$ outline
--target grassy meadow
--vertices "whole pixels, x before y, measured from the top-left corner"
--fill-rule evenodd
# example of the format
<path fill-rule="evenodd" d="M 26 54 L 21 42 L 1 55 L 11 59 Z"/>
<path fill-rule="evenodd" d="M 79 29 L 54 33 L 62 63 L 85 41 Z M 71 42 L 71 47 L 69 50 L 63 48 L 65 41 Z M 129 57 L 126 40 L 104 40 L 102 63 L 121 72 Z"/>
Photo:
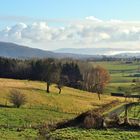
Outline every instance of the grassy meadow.
<path fill-rule="evenodd" d="M 114 100 L 118 99 L 107 95 L 103 95 L 101 101 L 99 101 L 97 95 L 92 93 L 90 93 L 83 91 L 66 87 L 63 88 L 61 94 L 58 94 L 58 89 L 53 84 L 51 87 L 51 93 L 46 93 L 46 83 L 42 82 L 35 81 L 19 80 L 9 79 L 5 79 L 1 78 L 0 81 L 0 107 L 1 105 L 0 112 L 0 126 L 5 128 L 4 129 L 0 129 L 0 133 L 3 137 L 2 138 L 7 140 L 9 136 L 9 139 L 13 137 L 13 139 L 19 139 L 19 137 L 25 139 L 28 137 L 32 138 L 37 137 L 38 133 L 38 131 L 33 129 L 25 129 L 19 132 L 18 133 L 17 128 L 24 126 L 25 126 L 29 127 L 30 125 L 35 126 L 43 124 L 51 124 L 65 120 L 70 119 L 87 110 L 100 107 L 102 105 L 110 102 Z M 8 98 L 9 92 L 13 89 L 17 89 L 21 91 L 25 95 L 27 99 L 27 103 L 23 106 L 20 108 L 12 108 L 12 104 L 8 102 Z M 4 127 L 11 126 L 11 129 L 7 128 Z"/>
<path fill-rule="evenodd" d="M 132 76 L 138 72 L 139 63 L 127 64 L 120 62 L 97 62 L 93 65 L 100 65 L 108 69 L 111 75 L 111 81 L 105 90 L 106 94 L 101 96 L 101 101 L 98 100 L 98 96 L 94 93 L 90 93 L 88 92 L 66 87 L 63 88 L 61 94 L 58 93 L 58 89 L 53 85 L 50 86 L 51 93 L 46 93 L 46 83 L 37 81 L 20 80 L 8 79 L 1 78 L 0 81 L 0 124 L 1 128 L 0 129 L 0 133 L 1 139 L 11 139 L 15 140 L 22 139 L 34 139 L 38 137 L 38 130 L 29 128 L 24 129 L 19 131 L 18 128 L 24 126 L 36 126 L 40 124 L 54 124 L 54 123 L 73 118 L 79 114 L 85 111 L 92 109 L 97 108 L 112 101 L 117 99 L 118 100 L 123 101 L 125 100 L 107 95 L 112 92 L 117 92 L 119 86 L 121 86 L 129 88 L 132 84 L 132 80 L 137 78 Z M 64 140 L 68 139 L 69 140 L 105 140 L 109 139 L 116 140 L 138 140 L 140 136 L 137 131 L 117 130 L 110 129 L 108 130 L 93 130 L 95 129 L 87 130 L 75 128 L 67 128 L 65 129 L 59 130 L 49 133 L 52 137 Z M 8 97 L 9 93 L 12 89 L 17 89 L 21 91 L 26 96 L 27 100 L 26 104 L 20 108 L 13 108 L 11 103 L 8 101 Z M 11 126 L 11 128 L 9 127 L 6 126 Z"/>

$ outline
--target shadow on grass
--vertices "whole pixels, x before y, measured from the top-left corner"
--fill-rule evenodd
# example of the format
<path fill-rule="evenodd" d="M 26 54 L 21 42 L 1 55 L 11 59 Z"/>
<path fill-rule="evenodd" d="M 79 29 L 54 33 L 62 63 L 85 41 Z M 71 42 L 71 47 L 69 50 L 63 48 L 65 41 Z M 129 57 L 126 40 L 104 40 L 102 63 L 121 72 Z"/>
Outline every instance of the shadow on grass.
<path fill-rule="evenodd" d="M 34 88 L 33 87 L 13 87 L 13 86 L 7 86 L 8 88 L 10 88 L 10 89 L 17 89 L 18 90 L 36 91 L 37 93 L 47 93 L 47 95 L 52 95 L 53 94 L 53 95 L 62 95 L 57 92 L 52 92 L 51 90 L 50 93 L 48 93 L 46 92 L 46 89 Z M 51 93 L 51 94 L 50 94 Z M 53 93 L 54 93 L 54 94 Z"/>
<path fill-rule="evenodd" d="M 15 89 L 28 90 L 32 90 L 42 92 L 47 91 L 44 89 L 37 88 L 29 87 L 12 87 L 14 86 L 10 87 L 12 86 L 6 86 L 9 88 Z"/>
<path fill-rule="evenodd" d="M 12 106 L 6 105 L 0 104 L 0 108 L 15 108 Z"/>
<path fill-rule="evenodd" d="M 140 126 L 138 125 L 126 124 L 122 124 L 116 128 L 119 128 L 114 131 L 132 131 L 130 132 L 135 131 L 140 131 Z"/>

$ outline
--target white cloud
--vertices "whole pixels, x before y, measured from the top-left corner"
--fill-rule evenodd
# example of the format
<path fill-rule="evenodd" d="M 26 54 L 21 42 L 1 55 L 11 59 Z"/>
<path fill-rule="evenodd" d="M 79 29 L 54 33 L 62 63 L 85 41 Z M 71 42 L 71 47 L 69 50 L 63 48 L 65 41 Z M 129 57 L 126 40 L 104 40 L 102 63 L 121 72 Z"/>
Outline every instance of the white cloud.
<path fill-rule="evenodd" d="M 88 16 L 90 17 L 86 17 L 86 20 L 90 20 L 96 22 L 101 22 L 103 21 L 93 16 Z"/>
<path fill-rule="evenodd" d="M 140 22 L 138 21 L 132 22 L 128 21 L 112 20 L 104 21 L 96 18 L 92 16 L 89 17 L 86 17 L 84 20 L 80 20 L 76 22 L 70 22 L 70 24 L 68 24 L 62 27 L 56 26 L 56 27 L 47 25 L 47 22 L 35 22 L 31 24 L 21 23 L 19 23 L 15 25 L 10 27 L 6 27 L 6 28 L 0 31 L 0 40 L 3 41 L 9 41 L 23 44 L 28 45 L 32 47 L 37 47 L 43 49 L 55 49 L 65 47 L 72 47 L 76 48 L 81 47 L 106 47 L 119 48 L 127 50 L 132 50 L 132 46 L 134 51 L 135 50 L 140 50 L 139 43 L 140 45 Z"/>

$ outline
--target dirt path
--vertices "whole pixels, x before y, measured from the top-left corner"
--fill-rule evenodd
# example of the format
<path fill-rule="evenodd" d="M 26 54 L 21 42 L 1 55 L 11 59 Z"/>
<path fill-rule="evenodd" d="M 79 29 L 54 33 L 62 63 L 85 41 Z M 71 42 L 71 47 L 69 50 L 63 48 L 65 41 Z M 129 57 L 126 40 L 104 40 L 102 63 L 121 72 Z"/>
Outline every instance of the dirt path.
<path fill-rule="evenodd" d="M 125 111 L 126 107 L 129 108 L 130 108 L 135 105 L 140 105 L 140 103 L 138 102 L 132 102 L 134 103 L 129 103 L 123 104 L 118 106 L 113 109 L 110 109 L 112 110 L 107 113 L 106 112 L 104 116 L 106 117 L 110 117 L 109 118 L 114 114 L 116 114 L 118 116 Z"/>

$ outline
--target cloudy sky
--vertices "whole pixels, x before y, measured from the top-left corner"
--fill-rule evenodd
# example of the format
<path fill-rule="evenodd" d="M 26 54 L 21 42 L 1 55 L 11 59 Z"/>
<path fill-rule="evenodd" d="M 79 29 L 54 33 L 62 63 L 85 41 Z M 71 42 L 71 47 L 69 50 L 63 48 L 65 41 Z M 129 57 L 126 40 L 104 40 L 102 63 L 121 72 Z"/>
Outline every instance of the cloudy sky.
<path fill-rule="evenodd" d="M 112 48 L 118 52 L 125 51 L 131 51 L 135 52 L 140 51 L 140 1 L 138 0 L 1 0 L 0 11 L 0 41 L 5 41 L 12 42 L 16 43 L 46 50 L 55 50 L 61 48 Z"/>

